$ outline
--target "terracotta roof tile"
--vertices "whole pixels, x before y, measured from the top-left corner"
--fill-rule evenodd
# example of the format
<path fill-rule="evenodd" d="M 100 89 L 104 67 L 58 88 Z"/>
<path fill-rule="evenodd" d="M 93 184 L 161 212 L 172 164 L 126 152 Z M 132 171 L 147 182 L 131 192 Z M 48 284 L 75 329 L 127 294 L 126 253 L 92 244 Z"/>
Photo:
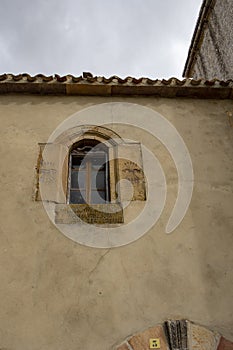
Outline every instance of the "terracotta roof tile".
<path fill-rule="evenodd" d="M 82 81 L 83 78 L 81 77 L 83 76 L 75 77 L 71 75 L 71 79 L 73 83 L 77 83 L 81 81 Z"/>
<path fill-rule="evenodd" d="M 229 85 L 233 80 L 228 80 L 226 81 L 220 81 L 219 83 L 220 85 L 225 87 Z"/>
<path fill-rule="evenodd" d="M 58 82 L 66 82 L 67 80 L 67 76 L 64 76 L 60 77 L 59 75 L 55 74 L 55 77 Z"/>
<path fill-rule="evenodd" d="M 197 80 L 192 79 L 190 82 L 191 85 L 197 86 L 201 84 L 202 80 L 201 79 Z"/>
<path fill-rule="evenodd" d="M 0 81 L 3 81 L 7 79 L 7 74 L 4 74 L 0 75 Z"/>

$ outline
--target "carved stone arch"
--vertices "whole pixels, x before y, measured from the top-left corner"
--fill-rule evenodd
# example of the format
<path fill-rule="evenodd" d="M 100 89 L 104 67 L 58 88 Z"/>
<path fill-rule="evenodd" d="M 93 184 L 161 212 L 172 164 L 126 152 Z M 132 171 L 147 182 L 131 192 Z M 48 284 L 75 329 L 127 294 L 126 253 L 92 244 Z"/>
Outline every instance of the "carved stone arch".
<path fill-rule="evenodd" d="M 110 144 L 108 145 L 115 146 L 124 143 L 123 139 L 117 133 L 110 129 L 102 126 L 90 125 L 83 125 L 79 126 L 75 126 L 67 130 L 61 134 L 56 138 L 54 142 L 57 143 L 62 144 L 65 146 L 70 147 L 73 143 L 77 142 L 83 138 L 92 138 L 97 140 L 101 142 L 106 142 Z"/>

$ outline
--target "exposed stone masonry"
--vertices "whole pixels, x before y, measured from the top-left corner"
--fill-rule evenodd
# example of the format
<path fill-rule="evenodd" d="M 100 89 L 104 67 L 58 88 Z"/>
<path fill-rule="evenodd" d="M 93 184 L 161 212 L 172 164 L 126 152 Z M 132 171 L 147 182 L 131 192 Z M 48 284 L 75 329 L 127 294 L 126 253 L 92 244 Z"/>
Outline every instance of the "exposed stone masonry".
<path fill-rule="evenodd" d="M 55 222 L 58 224 L 75 224 L 80 222 L 80 219 L 85 222 L 91 224 L 102 224 L 109 223 L 113 224 L 118 223 L 123 223 L 123 210 L 119 204 L 114 204 L 108 203 L 110 204 L 96 204 L 92 205 L 84 204 L 57 204 L 55 211 Z"/>
<path fill-rule="evenodd" d="M 216 78 L 224 80 L 233 79 L 233 28 L 232 24 L 233 12 L 233 4 L 232 0 L 219 0 L 209 1 L 204 0 L 202 8 L 193 39 L 193 47 L 191 46 L 184 73 L 184 76 L 188 77 L 192 77 L 195 79 L 202 78 L 210 80 Z M 197 32 L 199 28 L 201 32 Z"/>

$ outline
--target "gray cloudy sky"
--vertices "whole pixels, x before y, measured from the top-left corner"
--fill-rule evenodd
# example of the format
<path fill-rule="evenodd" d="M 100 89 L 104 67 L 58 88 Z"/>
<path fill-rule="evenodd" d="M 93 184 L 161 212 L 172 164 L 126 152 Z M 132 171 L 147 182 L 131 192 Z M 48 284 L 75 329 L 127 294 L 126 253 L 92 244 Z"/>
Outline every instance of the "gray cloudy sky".
<path fill-rule="evenodd" d="M 68 74 L 81 75 L 83 71 L 88 71 L 96 75 L 106 76 L 117 75 L 123 78 L 129 75 L 134 77 L 167 78 L 172 76 L 181 77 L 192 35 L 202 0 L 0 0 L 1 11 L 0 32 L 0 74 L 7 72 L 16 74 L 26 72 L 33 75 L 39 73 L 48 75 L 56 73 L 63 75 Z"/>

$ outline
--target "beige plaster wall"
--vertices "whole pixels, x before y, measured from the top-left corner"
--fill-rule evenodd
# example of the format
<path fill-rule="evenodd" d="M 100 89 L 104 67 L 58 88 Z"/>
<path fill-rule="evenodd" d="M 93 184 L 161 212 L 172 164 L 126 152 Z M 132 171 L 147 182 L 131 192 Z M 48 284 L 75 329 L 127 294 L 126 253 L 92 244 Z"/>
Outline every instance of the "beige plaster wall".
<path fill-rule="evenodd" d="M 1 95 L 0 100 L 1 134 L 1 171 L 0 282 L 0 348 L 10 350 L 77 350 L 106 350 L 121 342 L 126 336 L 170 318 L 187 318 L 222 333 L 226 338 L 233 340 L 232 294 L 233 278 L 232 266 L 233 262 L 233 218 L 232 209 L 233 189 L 232 144 L 233 130 L 229 125 L 225 112 L 233 109 L 232 101 L 146 98 L 51 97 L 45 96 Z M 128 245 L 112 249 L 96 249 L 83 246 L 68 239 L 57 230 L 50 221 L 41 202 L 32 202 L 33 180 L 39 142 L 45 142 L 56 126 L 72 114 L 88 106 L 111 101 L 123 101 L 141 104 L 155 110 L 172 122 L 183 138 L 189 150 L 193 163 L 195 180 L 192 201 L 185 217 L 177 229 L 170 235 L 163 233 L 177 194 L 177 177 L 174 164 L 163 146 L 157 141 L 134 129 L 134 137 L 152 149 L 164 167 L 168 183 L 168 194 L 165 208 L 157 224 L 142 238 Z M 124 137 L 129 137 L 127 128 L 119 126 L 114 130 Z"/>

